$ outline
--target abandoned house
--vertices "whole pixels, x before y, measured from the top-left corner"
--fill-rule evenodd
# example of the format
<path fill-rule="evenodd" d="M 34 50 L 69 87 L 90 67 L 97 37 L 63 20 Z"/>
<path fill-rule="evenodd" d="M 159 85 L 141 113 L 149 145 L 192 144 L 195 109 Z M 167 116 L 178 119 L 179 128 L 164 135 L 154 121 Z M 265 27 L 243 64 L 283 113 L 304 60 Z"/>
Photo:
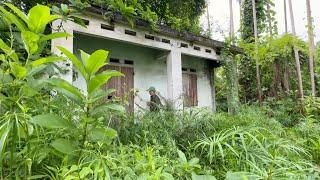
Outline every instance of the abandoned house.
<path fill-rule="evenodd" d="M 71 21 L 63 22 L 63 29 L 73 37 L 52 40 L 52 51 L 55 53 L 60 53 L 55 46 L 63 46 L 75 54 L 79 56 L 80 49 L 88 53 L 91 53 L 99 49 L 109 50 L 109 64 L 104 68 L 121 71 L 125 76 L 112 78 L 105 88 L 114 88 L 118 91 L 113 95 L 120 97 L 126 96 L 128 100 L 128 107 L 130 111 L 139 111 L 140 108 L 147 108 L 147 102 L 150 96 L 146 90 L 151 86 L 155 87 L 160 95 L 172 103 L 175 108 L 179 109 L 193 107 L 207 108 L 211 110 L 215 110 L 215 99 L 214 80 L 212 75 L 215 67 L 219 66 L 219 50 L 223 47 L 223 43 L 218 41 L 199 36 L 195 36 L 187 33 L 180 33 L 160 24 L 157 32 L 151 30 L 145 22 L 141 20 L 136 20 L 134 27 L 130 26 L 122 16 L 116 14 L 109 22 L 101 16 L 101 11 L 93 8 L 82 17 L 87 27 L 81 26 Z M 74 70 L 72 70 L 72 64 L 67 63 L 63 65 L 70 70 L 62 77 L 84 91 L 86 87 L 83 78 Z M 57 21 L 53 23 L 53 29 L 57 29 L 61 22 Z M 133 91 L 139 91 L 135 97 Z"/>

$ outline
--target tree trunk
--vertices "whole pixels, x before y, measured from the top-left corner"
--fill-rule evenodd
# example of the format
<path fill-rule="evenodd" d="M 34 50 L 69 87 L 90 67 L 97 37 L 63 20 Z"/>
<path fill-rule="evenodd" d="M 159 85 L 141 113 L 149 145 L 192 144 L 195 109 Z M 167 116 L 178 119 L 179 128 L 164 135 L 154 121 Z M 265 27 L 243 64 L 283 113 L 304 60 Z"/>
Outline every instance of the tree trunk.
<path fill-rule="evenodd" d="M 313 19 L 311 13 L 310 0 L 306 0 L 307 11 L 308 29 L 309 48 L 309 67 L 311 83 L 311 89 L 312 97 L 314 98 L 316 95 L 315 79 L 314 68 L 314 64 L 315 48 L 314 37 L 313 26 L 313 22 L 312 24 Z"/>
<path fill-rule="evenodd" d="M 284 14 L 285 20 L 284 18 L 285 24 L 285 32 L 287 35 L 288 31 L 288 27 L 287 16 L 287 4 L 286 0 L 284 0 Z"/>
<path fill-rule="evenodd" d="M 258 55 L 258 35 L 257 18 L 256 9 L 255 0 L 252 0 L 252 5 L 253 17 L 254 27 L 255 45 L 255 55 L 256 67 L 256 71 L 257 89 L 258 99 L 261 104 L 262 101 L 262 90 L 261 86 L 260 71 Z"/>
<path fill-rule="evenodd" d="M 296 67 L 296 72 L 298 80 L 298 94 L 301 101 L 301 104 L 305 103 L 304 102 L 303 85 L 302 83 L 301 70 L 300 64 L 299 53 L 295 45 L 294 48 L 295 61 Z M 289 0 L 289 7 L 292 30 L 292 34 L 295 35 L 296 35 L 295 26 L 293 11 L 292 4 L 292 0 Z"/>
<path fill-rule="evenodd" d="M 272 67 L 273 67 L 273 77 L 272 90 L 272 94 L 275 98 L 278 95 L 279 87 L 280 82 L 281 84 L 280 77 L 280 64 L 279 60 L 275 59 L 274 59 Z M 268 26 L 269 32 L 270 37 L 273 37 L 273 31 L 271 15 L 271 8 L 269 3 L 267 3 L 268 22 Z"/>
<path fill-rule="evenodd" d="M 229 0 L 229 5 L 230 9 L 229 7 L 230 15 L 230 37 L 233 43 L 234 35 L 234 27 L 233 12 L 233 7 L 232 0 Z"/>
<path fill-rule="evenodd" d="M 283 87 L 285 91 L 285 92 L 289 93 L 290 89 L 290 70 L 287 64 L 288 63 L 284 63 L 284 72 L 283 83 Z"/>
<path fill-rule="evenodd" d="M 284 71 L 283 82 L 284 88 L 287 93 L 290 91 L 289 74 L 290 70 L 288 65 L 289 64 L 285 62 L 283 65 L 284 65 Z M 288 29 L 287 14 L 287 4 L 286 0 L 284 0 L 284 15 L 285 19 L 284 17 L 285 25 L 285 31 L 286 35 L 288 33 Z M 286 60 L 287 62 L 287 59 Z"/>
<path fill-rule="evenodd" d="M 234 55 L 232 53 L 227 57 L 226 62 L 227 63 L 225 67 L 228 68 L 227 74 L 228 88 L 228 111 L 230 115 L 235 115 L 238 113 L 239 107 L 239 100 L 238 85 L 237 66 Z M 233 0 L 229 0 L 230 14 L 230 35 L 231 43 L 233 46 L 234 42 L 234 30 L 233 11 Z"/>
<path fill-rule="evenodd" d="M 208 30 L 209 36 L 211 39 L 211 34 L 212 36 L 211 31 L 210 17 L 209 10 L 209 1 L 207 1 L 207 5 L 206 9 L 207 13 L 207 20 Z"/>

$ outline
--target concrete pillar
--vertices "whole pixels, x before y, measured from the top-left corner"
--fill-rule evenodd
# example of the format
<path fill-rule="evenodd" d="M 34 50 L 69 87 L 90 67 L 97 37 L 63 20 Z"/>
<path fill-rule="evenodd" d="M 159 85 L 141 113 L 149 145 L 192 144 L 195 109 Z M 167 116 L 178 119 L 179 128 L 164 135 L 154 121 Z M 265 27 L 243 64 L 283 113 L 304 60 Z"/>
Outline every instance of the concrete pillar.
<path fill-rule="evenodd" d="M 182 74 L 182 58 L 181 53 L 179 49 L 175 47 L 169 53 L 167 57 L 167 75 L 168 79 L 167 84 L 168 98 L 172 104 L 174 108 L 178 110 L 183 108 L 183 99 L 182 95 L 183 95 Z"/>
<path fill-rule="evenodd" d="M 212 102 L 212 110 L 215 114 L 217 108 L 216 101 L 216 97 L 215 82 L 215 78 L 216 80 L 215 75 L 215 68 L 213 68 L 210 75 L 211 76 L 210 78 L 211 86 L 212 94 L 211 92 Z"/>
<path fill-rule="evenodd" d="M 57 46 L 61 46 L 73 53 L 73 29 L 69 28 L 72 27 L 66 23 L 65 22 L 61 23 L 61 20 L 57 20 L 53 22 L 52 25 L 53 32 L 65 32 L 72 36 L 71 37 L 65 38 L 63 38 L 53 39 L 51 43 L 51 52 L 57 55 L 61 55 L 61 53 L 57 48 Z M 71 62 L 69 61 L 64 61 L 66 62 L 61 62 L 57 63 L 59 67 L 60 67 L 64 70 L 66 70 L 66 72 L 61 74 L 60 75 L 61 78 L 71 83 L 72 83 L 73 79 L 73 66 Z"/>

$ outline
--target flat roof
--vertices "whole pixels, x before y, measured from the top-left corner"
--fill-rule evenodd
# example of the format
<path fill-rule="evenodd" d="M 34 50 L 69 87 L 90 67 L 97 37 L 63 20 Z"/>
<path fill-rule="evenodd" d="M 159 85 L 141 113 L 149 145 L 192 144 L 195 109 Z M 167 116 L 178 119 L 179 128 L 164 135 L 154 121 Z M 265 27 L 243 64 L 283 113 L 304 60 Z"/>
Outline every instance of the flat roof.
<path fill-rule="evenodd" d="M 206 37 L 198 35 L 195 35 L 189 32 L 184 31 L 182 32 L 173 29 L 168 26 L 160 24 L 157 24 L 158 27 L 157 30 L 151 30 L 150 23 L 140 18 L 135 18 L 134 21 L 135 28 L 138 28 L 150 30 L 161 35 L 164 35 L 169 37 L 183 40 L 188 42 L 197 44 L 205 46 L 211 47 L 217 51 L 221 51 L 221 50 L 225 45 L 224 46 L 225 43 L 221 41 L 216 40 Z M 109 17 L 111 22 L 116 23 L 127 25 L 129 25 L 128 20 L 127 22 L 126 18 L 119 14 L 115 13 L 113 15 Z M 92 13 L 102 15 L 107 12 L 107 11 L 103 9 L 96 6 L 92 6 L 86 9 Z M 240 48 L 236 46 L 231 46 L 231 49 L 232 53 L 240 53 L 242 52 L 241 48 Z"/>

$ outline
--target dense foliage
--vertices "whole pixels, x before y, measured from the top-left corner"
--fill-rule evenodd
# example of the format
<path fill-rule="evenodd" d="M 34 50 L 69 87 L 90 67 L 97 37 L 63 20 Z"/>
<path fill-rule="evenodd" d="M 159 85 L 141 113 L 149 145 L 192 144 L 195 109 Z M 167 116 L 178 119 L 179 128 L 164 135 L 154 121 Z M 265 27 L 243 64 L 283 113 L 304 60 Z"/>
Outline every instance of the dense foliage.
<path fill-rule="evenodd" d="M 53 14 L 48 7 L 41 5 L 34 6 L 26 14 L 11 4 L 0 6 L 1 27 L 0 46 L 0 173 L 1 179 L 148 179 L 190 179 L 194 180 L 209 179 L 319 179 L 320 151 L 320 113 L 320 99 L 306 101 L 304 116 L 297 111 L 295 98 L 280 98 L 276 101 L 267 99 L 261 106 L 239 106 L 237 115 L 231 116 L 223 112 L 214 114 L 201 109 L 185 111 L 162 110 L 157 113 L 138 114 L 134 117 L 128 116 L 120 102 L 108 100 L 104 97 L 115 91 L 113 89 L 101 90 L 101 86 L 106 83 L 114 76 L 121 76 L 121 73 L 114 71 L 99 71 L 107 62 L 108 51 L 98 50 L 91 54 L 81 51 L 79 59 L 63 47 L 53 47 L 59 49 L 64 56 L 53 56 L 48 49 L 49 40 L 57 38 L 69 38 L 67 33 L 48 33 L 45 28 L 53 21 L 59 19 L 65 20 L 63 15 Z M 302 41 L 289 35 L 283 37 L 262 39 L 259 48 L 259 57 L 264 63 L 262 67 L 266 76 L 270 73 L 267 67 L 277 58 L 289 61 L 292 59 L 292 47 L 294 43 L 303 53 L 306 48 Z M 65 71 L 55 64 L 66 60 L 71 61 L 84 78 L 86 83 L 86 91 L 82 92 L 68 82 L 57 76 Z M 247 43 L 242 46 L 247 56 L 251 56 L 253 44 Z M 265 92 L 270 90 L 271 77 L 265 76 Z M 61 6 L 57 11 L 67 12 L 67 7 Z M 231 54 L 224 52 L 224 58 L 231 58 Z M 227 62 L 227 67 L 237 67 Z M 287 92 L 286 97 L 295 96 Z M 234 78 L 229 74 L 228 78 Z M 292 85 L 294 90 L 294 79 Z"/>
<path fill-rule="evenodd" d="M 139 18 L 145 20 L 150 23 L 150 25 L 153 30 L 157 30 L 157 25 L 161 24 L 166 25 L 176 30 L 181 31 L 185 31 L 190 32 L 196 34 L 200 34 L 201 30 L 199 21 L 204 9 L 206 6 L 205 0 L 190 0 L 186 1 L 178 0 L 174 1 L 166 0 L 101 0 L 61 0 L 57 2 L 56 1 L 42 0 L 8 0 L 18 6 L 22 7 L 23 9 L 27 10 L 37 4 L 46 4 L 52 6 L 58 6 L 59 8 L 61 2 L 72 5 L 76 9 L 81 11 L 90 6 L 95 6 L 99 8 L 103 8 L 109 12 L 103 14 L 108 17 L 112 16 L 113 13 L 118 13 L 124 16 L 128 20 L 131 25 L 134 25 L 134 19 Z"/>

